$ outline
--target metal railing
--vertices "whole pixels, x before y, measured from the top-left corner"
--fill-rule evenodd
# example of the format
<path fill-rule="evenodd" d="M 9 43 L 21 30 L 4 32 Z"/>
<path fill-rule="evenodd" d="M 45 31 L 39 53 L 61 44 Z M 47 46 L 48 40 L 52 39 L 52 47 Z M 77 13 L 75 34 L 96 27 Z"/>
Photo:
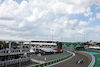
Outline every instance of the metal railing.
<path fill-rule="evenodd" d="M 22 62 L 25 62 L 30 60 L 30 58 L 22 58 L 20 59 L 16 59 L 3 61 L 0 61 L 0 66 L 4 66 L 14 64 Z"/>
<path fill-rule="evenodd" d="M 96 52 L 100 53 L 100 50 L 92 49 L 88 49 L 85 51 Z"/>
<path fill-rule="evenodd" d="M 9 50 L 0 50 L 0 54 L 9 53 Z"/>
<path fill-rule="evenodd" d="M 11 53 L 16 53 L 21 51 L 18 49 L 13 49 L 12 51 L 11 49 L 9 53 L 9 50 L 0 50 L 0 54 L 4 54 Z M 28 49 L 22 49 L 22 52 L 28 52 L 30 50 Z"/>

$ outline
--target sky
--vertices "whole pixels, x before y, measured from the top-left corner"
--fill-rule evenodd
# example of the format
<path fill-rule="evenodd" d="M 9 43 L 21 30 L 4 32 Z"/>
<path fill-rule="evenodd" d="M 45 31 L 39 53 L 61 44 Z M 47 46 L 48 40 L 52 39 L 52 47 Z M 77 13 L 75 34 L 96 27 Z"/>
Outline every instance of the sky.
<path fill-rule="evenodd" d="M 47 40 L 52 41 L 50 40 L 57 41 L 74 42 L 81 42 L 93 40 L 91 41 L 95 42 L 100 42 L 100 0 L 76 0 L 78 1 L 72 0 L 0 0 L 0 40 Z"/>

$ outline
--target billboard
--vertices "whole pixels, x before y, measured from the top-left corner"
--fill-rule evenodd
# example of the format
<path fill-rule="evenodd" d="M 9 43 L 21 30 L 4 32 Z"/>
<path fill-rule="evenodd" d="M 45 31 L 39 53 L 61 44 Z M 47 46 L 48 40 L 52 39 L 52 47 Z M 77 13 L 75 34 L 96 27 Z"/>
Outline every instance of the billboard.
<path fill-rule="evenodd" d="M 62 48 L 73 47 L 82 47 L 82 44 L 76 43 L 62 43 Z"/>

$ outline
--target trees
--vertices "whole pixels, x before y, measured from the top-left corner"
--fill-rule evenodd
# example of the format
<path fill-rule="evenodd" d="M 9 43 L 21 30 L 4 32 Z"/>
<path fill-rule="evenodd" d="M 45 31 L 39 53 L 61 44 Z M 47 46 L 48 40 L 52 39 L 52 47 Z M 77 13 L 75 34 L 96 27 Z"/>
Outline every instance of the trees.
<path fill-rule="evenodd" d="M 87 40 L 86 45 L 91 45 Z"/>
<path fill-rule="evenodd" d="M 9 47 L 8 43 L 7 43 L 4 41 L 0 41 L 0 45 L 3 45 L 3 47 Z"/>
<path fill-rule="evenodd" d="M 90 40 L 90 44 L 92 41 L 93 40 Z"/>
<path fill-rule="evenodd" d="M 2 44 L 4 48 L 8 48 L 9 46 L 9 41 L 8 43 L 5 41 L 0 41 L 0 48 Z M 17 46 L 21 44 L 15 42 L 11 42 L 12 47 L 13 46 Z"/>
<path fill-rule="evenodd" d="M 95 44 L 99 46 L 100 46 L 100 43 Z"/>

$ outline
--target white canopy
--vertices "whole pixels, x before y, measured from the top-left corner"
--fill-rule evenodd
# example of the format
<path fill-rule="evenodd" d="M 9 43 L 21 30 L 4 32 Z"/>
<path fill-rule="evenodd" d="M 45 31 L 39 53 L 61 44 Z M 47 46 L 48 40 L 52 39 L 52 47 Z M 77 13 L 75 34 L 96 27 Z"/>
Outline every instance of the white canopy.
<path fill-rule="evenodd" d="M 57 52 L 57 51 L 50 48 L 38 48 L 40 49 L 47 52 Z"/>
<path fill-rule="evenodd" d="M 89 46 L 89 48 L 96 49 L 100 49 L 100 47 L 98 46 Z"/>
<path fill-rule="evenodd" d="M 33 45 L 58 45 L 55 43 L 47 43 L 35 42 L 31 42 L 30 44 Z M 30 42 L 25 42 L 22 44 L 29 44 L 29 43 Z"/>

